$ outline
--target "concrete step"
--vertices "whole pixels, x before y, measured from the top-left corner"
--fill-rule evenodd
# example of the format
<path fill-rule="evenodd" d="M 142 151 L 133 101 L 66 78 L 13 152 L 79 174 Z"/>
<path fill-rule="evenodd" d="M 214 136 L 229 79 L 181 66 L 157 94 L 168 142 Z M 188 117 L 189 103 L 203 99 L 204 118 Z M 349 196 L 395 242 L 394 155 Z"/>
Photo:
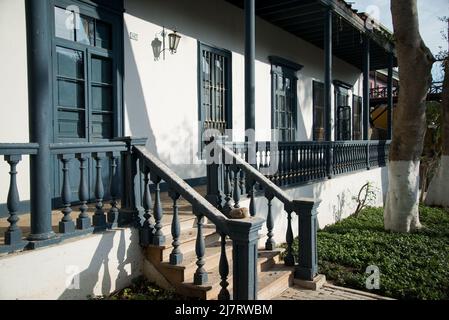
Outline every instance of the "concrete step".
<path fill-rule="evenodd" d="M 172 243 L 173 240 L 171 234 L 165 236 L 166 238 L 165 245 L 161 246 L 150 245 L 144 249 L 145 255 L 148 260 L 153 263 L 158 264 L 163 261 L 169 261 L 169 256 L 173 248 Z M 182 230 L 179 241 L 180 241 L 180 249 L 183 254 L 187 254 L 195 251 L 196 238 L 197 232 L 197 228 L 187 228 L 189 229 Z M 203 228 L 203 233 L 205 240 L 206 245 L 216 242 L 220 237 L 215 228 Z"/>
<path fill-rule="evenodd" d="M 196 297 L 201 299 L 212 300 L 217 299 L 221 289 L 220 282 L 221 282 L 218 264 L 212 269 L 208 269 L 208 283 L 200 286 L 193 284 L 193 279 L 179 284 L 175 284 L 175 287 L 178 293 L 184 295 L 191 297 Z M 257 263 L 257 271 L 260 278 L 262 273 L 268 270 L 279 262 L 280 251 L 276 250 L 277 251 L 259 251 L 259 255 Z M 229 283 L 228 289 L 231 294 L 232 292 L 233 271 L 232 262 L 232 257 L 228 255 L 229 269 L 229 275 L 227 280 Z M 272 276 L 272 280 L 276 277 Z M 283 273 L 282 276 L 286 277 Z M 285 290 L 288 287 L 284 287 Z"/>
<path fill-rule="evenodd" d="M 197 261 L 197 257 L 195 251 L 191 251 L 183 255 L 183 262 L 179 265 L 171 265 L 168 261 L 164 261 L 160 263 L 160 269 L 166 269 L 162 272 L 167 275 L 171 282 L 180 283 L 187 281 L 193 281 L 193 276 L 196 271 L 197 267 L 196 263 Z M 219 262 L 221 254 L 221 241 L 217 241 L 206 245 L 206 252 L 204 257 L 206 270 L 214 268 L 219 265 Z M 228 258 L 232 258 L 232 242 L 228 239 L 226 246 L 226 254 Z"/>

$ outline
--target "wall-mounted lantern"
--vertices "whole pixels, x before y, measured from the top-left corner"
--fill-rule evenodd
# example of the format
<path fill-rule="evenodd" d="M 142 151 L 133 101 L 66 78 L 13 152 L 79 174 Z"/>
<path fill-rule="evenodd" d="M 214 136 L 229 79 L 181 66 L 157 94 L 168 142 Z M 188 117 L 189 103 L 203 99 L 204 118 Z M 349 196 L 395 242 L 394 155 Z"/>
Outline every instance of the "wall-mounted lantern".
<path fill-rule="evenodd" d="M 165 42 L 165 37 L 166 39 L 167 33 L 164 26 L 163 30 L 159 33 L 156 34 L 155 38 L 151 43 L 152 48 L 153 50 L 154 60 L 157 61 L 160 59 L 161 52 L 163 54 L 163 58 L 165 61 L 165 51 L 167 50 Z M 169 42 L 169 46 L 168 50 L 169 50 L 171 54 L 176 54 L 177 50 L 181 37 L 177 32 L 175 29 L 172 33 L 168 34 Z M 159 40 L 159 39 L 158 35 L 161 35 L 163 41 Z"/>

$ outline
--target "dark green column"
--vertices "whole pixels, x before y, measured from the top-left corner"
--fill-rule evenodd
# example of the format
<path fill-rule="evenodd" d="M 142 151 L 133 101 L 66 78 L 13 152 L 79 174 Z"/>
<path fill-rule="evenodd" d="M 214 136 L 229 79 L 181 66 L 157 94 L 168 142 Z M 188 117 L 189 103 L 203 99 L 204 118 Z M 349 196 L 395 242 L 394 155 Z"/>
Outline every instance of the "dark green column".
<path fill-rule="evenodd" d="M 39 143 L 38 154 L 30 157 L 30 188 L 31 232 L 28 238 L 31 241 L 36 241 L 52 239 L 56 236 L 52 229 L 51 218 L 52 200 L 51 183 L 51 169 L 50 164 L 52 160 L 49 145 L 51 141 L 52 97 L 51 46 L 49 24 L 51 18 L 49 2 L 45 0 L 26 0 L 27 45 L 28 61 L 28 83 L 29 105 L 29 130 L 30 142 Z M 33 246 L 40 246 L 34 242 Z"/>
<path fill-rule="evenodd" d="M 255 0 L 245 0 L 245 76 L 245 131 L 246 129 L 245 139 L 249 144 L 249 149 L 246 155 L 246 161 L 251 164 L 255 163 L 255 84 Z"/>
<path fill-rule="evenodd" d="M 370 60 L 370 40 L 366 35 L 364 38 L 363 61 L 363 140 L 369 140 L 369 125 L 370 125 L 369 121 L 370 115 L 370 91 L 369 82 Z"/>
<path fill-rule="evenodd" d="M 329 143 L 332 139 L 332 70 L 333 55 L 332 40 L 332 12 L 331 8 L 327 8 L 324 14 L 324 53 L 325 59 L 324 64 L 325 68 L 324 79 L 324 97 L 325 119 L 325 140 Z M 326 168 L 327 176 L 330 178 L 332 174 L 333 151 L 329 144 L 326 150 Z"/>
<path fill-rule="evenodd" d="M 393 108 L 394 104 L 393 97 L 393 68 L 394 60 L 393 53 L 390 53 L 389 56 L 388 74 L 387 89 L 387 138 L 388 140 L 392 139 L 392 128 Z"/>

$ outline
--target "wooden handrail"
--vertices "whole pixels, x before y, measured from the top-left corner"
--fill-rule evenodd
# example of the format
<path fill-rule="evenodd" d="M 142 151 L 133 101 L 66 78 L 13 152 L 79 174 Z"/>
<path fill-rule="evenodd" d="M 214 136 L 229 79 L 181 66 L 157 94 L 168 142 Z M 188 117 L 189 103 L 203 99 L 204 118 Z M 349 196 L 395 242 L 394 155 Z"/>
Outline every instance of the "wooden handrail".
<path fill-rule="evenodd" d="M 35 143 L 0 143 L 0 155 L 32 155 L 37 154 L 39 146 L 39 144 Z"/>
<path fill-rule="evenodd" d="M 223 144 L 217 143 L 217 144 L 223 151 L 227 156 L 232 158 L 237 166 L 242 170 L 246 172 L 247 176 L 248 176 L 260 184 L 266 190 L 271 193 L 277 198 L 285 205 L 290 206 L 293 204 L 293 199 L 284 191 L 282 189 L 267 178 L 255 168 L 248 163 Z M 313 199 L 307 198 L 300 198 L 294 200 L 296 202 L 313 203 Z"/>
<path fill-rule="evenodd" d="M 148 165 L 151 171 L 167 183 L 172 189 L 178 193 L 187 201 L 191 204 L 193 208 L 205 216 L 216 225 L 220 232 L 227 234 L 229 234 L 229 230 L 227 224 L 228 218 L 210 203 L 201 195 L 174 172 L 160 160 L 149 152 L 145 147 L 137 146 L 135 148 L 141 156 L 146 165 Z"/>

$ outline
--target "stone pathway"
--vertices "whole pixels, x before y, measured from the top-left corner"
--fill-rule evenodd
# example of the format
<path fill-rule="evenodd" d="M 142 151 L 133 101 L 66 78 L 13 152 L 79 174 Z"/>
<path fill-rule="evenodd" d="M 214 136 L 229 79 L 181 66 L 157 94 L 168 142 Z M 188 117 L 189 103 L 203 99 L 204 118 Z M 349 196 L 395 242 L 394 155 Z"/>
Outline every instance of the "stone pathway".
<path fill-rule="evenodd" d="M 295 285 L 289 288 L 273 300 L 395 300 L 393 299 L 369 293 L 347 288 L 331 285 L 333 284 L 325 283 L 320 289 L 316 290 L 310 290 L 301 288 Z"/>

